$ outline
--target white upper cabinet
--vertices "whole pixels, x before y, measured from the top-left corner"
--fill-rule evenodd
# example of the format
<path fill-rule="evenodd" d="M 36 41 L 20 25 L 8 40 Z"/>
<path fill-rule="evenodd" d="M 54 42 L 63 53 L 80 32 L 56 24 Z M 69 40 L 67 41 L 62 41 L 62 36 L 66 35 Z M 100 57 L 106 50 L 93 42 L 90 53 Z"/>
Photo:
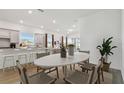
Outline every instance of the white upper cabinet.
<path fill-rule="evenodd" d="M 19 43 L 19 31 L 10 31 L 10 42 L 13 43 Z"/>
<path fill-rule="evenodd" d="M 0 38 L 10 38 L 10 31 L 9 30 L 0 28 Z"/>

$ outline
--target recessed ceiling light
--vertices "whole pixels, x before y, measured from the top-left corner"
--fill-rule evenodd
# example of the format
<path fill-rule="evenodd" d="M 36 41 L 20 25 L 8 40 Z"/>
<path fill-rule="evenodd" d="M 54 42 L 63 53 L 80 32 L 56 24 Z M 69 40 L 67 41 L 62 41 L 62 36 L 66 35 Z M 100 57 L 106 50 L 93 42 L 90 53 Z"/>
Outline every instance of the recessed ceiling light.
<path fill-rule="evenodd" d="M 41 26 L 42 30 L 44 27 L 45 26 Z"/>
<path fill-rule="evenodd" d="M 68 29 L 69 32 L 72 32 L 74 30 L 72 29 Z"/>
<path fill-rule="evenodd" d="M 30 10 L 27 12 L 30 14 L 32 14 L 32 11 Z"/>
<path fill-rule="evenodd" d="M 22 20 L 20 20 L 20 23 L 23 24 L 25 22 Z"/>
<path fill-rule="evenodd" d="M 77 25 L 72 25 L 73 28 L 77 27 L 75 26 Z"/>
<path fill-rule="evenodd" d="M 54 25 L 56 22 L 54 19 L 53 21 Z"/>

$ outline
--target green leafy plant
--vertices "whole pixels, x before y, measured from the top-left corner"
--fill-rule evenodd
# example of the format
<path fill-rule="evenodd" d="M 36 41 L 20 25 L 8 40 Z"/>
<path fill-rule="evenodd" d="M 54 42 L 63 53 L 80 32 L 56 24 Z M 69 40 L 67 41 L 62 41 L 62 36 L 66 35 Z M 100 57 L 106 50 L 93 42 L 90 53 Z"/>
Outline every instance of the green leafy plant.
<path fill-rule="evenodd" d="M 66 49 L 63 45 L 60 47 L 62 51 L 65 51 Z"/>
<path fill-rule="evenodd" d="M 106 56 L 106 61 L 107 59 L 108 54 L 109 56 L 115 54 L 111 51 L 115 48 L 117 48 L 117 46 L 113 46 L 111 45 L 113 37 L 108 38 L 107 40 L 103 39 L 103 41 L 102 45 L 98 45 L 97 48 L 97 50 L 98 48 L 102 57 Z"/>
<path fill-rule="evenodd" d="M 69 44 L 68 47 L 74 47 L 76 45 L 73 44 Z"/>
<path fill-rule="evenodd" d="M 61 45 L 60 50 L 61 48 L 61 56 L 62 58 L 66 58 L 66 49 L 64 45 Z"/>

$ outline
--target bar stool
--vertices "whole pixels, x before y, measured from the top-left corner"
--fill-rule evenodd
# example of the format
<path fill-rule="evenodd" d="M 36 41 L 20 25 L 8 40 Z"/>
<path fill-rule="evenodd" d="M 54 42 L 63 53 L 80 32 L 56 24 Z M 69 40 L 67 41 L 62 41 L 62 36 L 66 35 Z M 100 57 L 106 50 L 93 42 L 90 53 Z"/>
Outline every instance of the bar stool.
<path fill-rule="evenodd" d="M 5 69 L 5 68 L 10 67 L 14 67 L 14 71 L 15 69 L 16 64 L 15 59 L 15 55 L 3 55 L 3 73 Z"/>
<path fill-rule="evenodd" d="M 30 52 L 29 55 L 29 63 L 34 63 L 34 61 L 36 58 L 36 56 L 37 52 Z"/>
<path fill-rule="evenodd" d="M 22 64 L 27 64 L 28 62 L 27 54 L 25 53 L 20 53 L 22 54 L 18 54 L 18 59 L 21 65 Z"/>

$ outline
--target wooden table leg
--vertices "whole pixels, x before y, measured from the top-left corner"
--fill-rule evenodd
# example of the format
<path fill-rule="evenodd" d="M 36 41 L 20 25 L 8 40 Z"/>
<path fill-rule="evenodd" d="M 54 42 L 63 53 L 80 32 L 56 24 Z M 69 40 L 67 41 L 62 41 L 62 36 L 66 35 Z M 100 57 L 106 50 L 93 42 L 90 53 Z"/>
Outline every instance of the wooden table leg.
<path fill-rule="evenodd" d="M 64 77 L 67 77 L 67 66 L 63 66 L 63 71 Z"/>
<path fill-rule="evenodd" d="M 59 78 L 59 74 L 58 67 L 56 67 L 57 75 L 58 80 Z"/>

